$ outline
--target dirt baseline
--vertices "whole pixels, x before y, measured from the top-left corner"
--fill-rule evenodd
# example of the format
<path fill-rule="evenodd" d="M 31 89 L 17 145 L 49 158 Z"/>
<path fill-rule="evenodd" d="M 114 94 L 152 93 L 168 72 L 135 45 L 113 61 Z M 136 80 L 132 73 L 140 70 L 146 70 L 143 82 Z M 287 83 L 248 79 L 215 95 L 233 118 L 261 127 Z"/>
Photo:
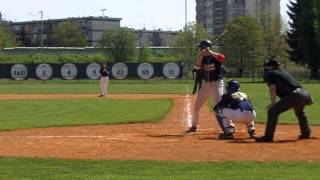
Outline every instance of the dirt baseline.
<path fill-rule="evenodd" d="M 236 140 L 218 140 L 217 136 L 219 129 L 216 125 L 213 115 L 207 105 L 203 107 L 201 113 L 200 128 L 198 132 L 188 135 L 182 133 L 186 128 L 188 121 L 191 115 L 191 106 L 195 98 L 194 96 L 173 94 L 111 94 L 104 99 L 151 99 L 172 98 L 174 101 L 174 105 L 171 111 L 162 122 L 153 124 L 106 125 L 32 129 L 27 129 L 14 131 L 0 132 L 0 156 L 34 157 L 49 158 L 78 159 L 132 160 L 164 160 L 187 161 L 224 161 L 228 160 L 237 161 L 320 161 L 320 126 L 312 126 L 313 138 L 308 140 L 298 140 L 299 128 L 297 125 L 278 125 L 276 133 L 276 138 L 274 143 L 255 143 L 254 140 L 248 138 L 245 127 L 241 124 L 237 125 Z M 0 95 L 0 99 L 70 99 L 99 98 L 94 94 L 56 94 L 26 95 L 17 94 L 13 95 Z M 265 124 L 257 124 L 257 134 L 261 135 L 264 131 Z"/>

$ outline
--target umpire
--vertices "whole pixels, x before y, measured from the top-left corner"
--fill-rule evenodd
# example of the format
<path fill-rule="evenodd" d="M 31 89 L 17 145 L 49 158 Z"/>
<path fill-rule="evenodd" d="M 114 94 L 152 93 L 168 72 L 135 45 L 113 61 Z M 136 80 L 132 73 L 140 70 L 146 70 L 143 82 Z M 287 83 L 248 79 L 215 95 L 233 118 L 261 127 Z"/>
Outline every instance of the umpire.
<path fill-rule="evenodd" d="M 310 105 L 313 103 L 312 98 L 292 76 L 287 72 L 280 68 L 280 64 L 274 58 L 267 60 L 264 64 L 264 69 L 267 71 L 266 78 L 269 89 L 269 92 L 271 100 L 271 105 L 267 106 L 268 112 L 267 122 L 265 130 L 265 135 L 261 137 L 255 137 L 256 142 L 272 142 L 275 132 L 276 127 L 278 120 L 278 116 L 282 113 L 289 110 L 289 109 L 293 108 L 298 119 L 301 133 L 298 138 L 301 139 L 310 139 L 311 132 L 306 115 L 305 114 L 304 109 L 306 105 Z M 280 99 L 277 103 L 277 95 Z"/>

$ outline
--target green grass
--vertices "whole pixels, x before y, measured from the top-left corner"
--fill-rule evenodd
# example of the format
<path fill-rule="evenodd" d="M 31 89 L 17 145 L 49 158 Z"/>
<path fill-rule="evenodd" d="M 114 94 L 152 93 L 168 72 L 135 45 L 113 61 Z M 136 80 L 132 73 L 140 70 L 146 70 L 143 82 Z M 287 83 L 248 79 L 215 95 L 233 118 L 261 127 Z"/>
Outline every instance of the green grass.
<path fill-rule="evenodd" d="M 20 158 L 0 158 L 0 179 L 140 179 L 138 180 L 147 179 L 191 179 L 228 179 L 232 180 L 239 179 L 268 179 L 272 180 L 277 179 L 318 179 L 320 175 L 319 169 L 320 163 L 292 162 L 288 163 L 274 162 L 267 163 L 257 162 L 199 162 L 195 163 L 189 162 L 169 162 L 147 161 L 99 161 L 77 160 L 38 159 Z"/>
<path fill-rule="evenodd" d="M 269 106 L 270 100 L 269 93 L 267 85 L 263 83 L 241 83 L 241 91 L 246 93 L 250 98 L 257 113 L 257 122 L 264 123 L 266 122 L 267 118 L 267 112 L 266 108 L 268 104 Z M 307 115 L 309 123 L 312 125 L 320 125 L 319 116 L 320 115 L 318 109 L 320 109 L 320 104 L 316 101 L 320 99 L 320 97 L 319 84 L 312 83 L 308 84 L 303 84 L 304 88 L 315 98 L 316 102 L 316 103 L 311 106 L 306 106 L 305 111 Z M 281 114 L 279 118 L 279 123 L 282 124 L 296 124 L 299 122 L 298 121 L 293 110 L 290 110 L 286 112 Z M 210 102 L 210 106 L 212 106 L 212 101 L 208 101 Z"/>
<path fill-rule="evenodd" d="M 267 114 L 266 110 L 266 106 L 270 103 L 268 88 L 265 84 L 261 83 L 255 83 L 257 84 L 249 83 L 242 83 L 241 86 L 241 90 L 249 95 L 251 99 L 257 113 L 257 118 L 258 122 L 266 122 Z M 311 106 L 306 106 L 305 111 L 307 115 L 310 124 L 317 125 L 315 124 L 320 124 L 319 118 L 320 112 L 319 114 L 320 104 L 317 102 L 320 98 L 319 84 L 303 84 L 304 88 L 309 92 L 310 92 L 315 99 L 316 103 Z M 298 121 L 293 110 L 290 110 L 280 115 L 279 119 L 279 123 L 287 124 L 296 124 L 299 122 Z"/>
<path fill-rule="evenodd" d="M 172 107 L 172 100 L 164 99 L 166 100 L 120 100 L 98 99 L 85 99 L 81 100 L 0 100 L 0 130 L 7 130 L 23 128 L 45 127 L 54 126 L 64 126 L 94 124 L 111 124 L 153 122 L 161 120 Z"/>
<path fill-rule="evenodd" d="M 99 93 L 99 80 L 84 80 L 64 81 L 60 80 L 46 81 L 33 81 L 35 80 L 27 81 L 8 81 L 2 80 L 0 83 L 0 94 L 8 94 L 25 93 L 29 94 L 40 93 Z M 191 81 L 172 81 L 168 80 L 154 81 L 153 80 L 147 81 L 142 80 L 122 81 L 117 81 L 113 80 L 110 82 L 109 91 L 111 93 L 182 93 L 191 92 L 192 85 Z"/>
<path fill-rule="evenodd" d="M 0 94 L 21 93 L 98 93 L 99 89 L 98 81 L 86 80 L 77 80 L 71 81 L 55 80 L 42 82 L 33 80 L 25 81 L 10 81 L 0 80 Z M 121 81 L 117 80 L 113 80 L 110 84 L 110 93 L 179 93 L 183 94 L 187 92 L 191 92 L 193 86 L 192 81 L 188 80 L 125 80 Z M 265 108 L 270 102 L 267 86 L 263 83 L 248 83 L 245 78 L 241 84 L 242 91 L 247 93 L 250 96 L 255 108 L 257 112 L 257 118 L 258 122 L 266 122 L 266 110 Z M 316 101 L 315 105 L 305 107 L 310 124 L 314 125 L 319 124 L 319 114 L 318 109 L 320 109 L 320 104 L 317 102 L 320 98 L 320 92 L 318 89 L 319 83 L 306 83 L 302 85 L 312 94 Z M 290 123 L 297 124 L 297 120 L 292 110 L 280 115 L 279 123 Z M 2 101 L 2 109 L 8 105 Z M 65 107 L 67 108 L 77 108 L 77 106 L 72 107 Z M 34 110 L 35 114 L 40 112 Z M 14 106 L 18 112 L 17 106 Z M 50 103 L 55 101 L 47 101 Z M 91 124 L 91 121 L 86 122 Z M 3 117 L 7 117 L 4 114 Z"/>
<path fill-rule="evenodd" d="M 266 163 L 258 162 L 180 162 L 136 161 L 99 161 L 77 160 L 38 159 L 26 158 L 0 158 L 0 179 L 126 179 L 233 179 L 310 179 L 320 179 L 320 162 L 270 162 Z M 0 130 L 24 128 L 89 124 L 107 124 L 141 122 L 152 122 L 162 119 L 174 103 L 170 100 L 120 100 L 98 99 L 84 99 L 82 100 L 0 100 Z M 98 81 L 66 81 L 56 80 L 43 82 L 39 81 L 0 81 L 0 94 L 15 93 L 98 93 Z M 181 93 L 190 92 L 192 87 L 192 81 L 143 81 L 113 81 L 110 85 L 110 93 Z M 266 114 L 265 108 L 270 102 L 266 85 L 262 83 L 241 83 L 241 89 L 250 96 L 257 111 L 259 121 L 265 122 Z M 312 124 L 319 124 L 319 102 L 305 109 Z M 315 97 L 316 101 L 320 98 L 319 83 L 302 84 Z M 282 114 L 279 120 L 280 123 L 298 123 L 292 111 Z"/>

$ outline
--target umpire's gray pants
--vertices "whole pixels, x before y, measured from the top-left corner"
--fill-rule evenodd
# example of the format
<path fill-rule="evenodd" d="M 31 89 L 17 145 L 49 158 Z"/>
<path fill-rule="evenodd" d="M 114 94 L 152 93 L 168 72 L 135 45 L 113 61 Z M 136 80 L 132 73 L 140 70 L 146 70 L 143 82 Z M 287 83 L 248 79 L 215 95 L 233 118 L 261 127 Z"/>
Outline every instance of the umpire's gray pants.
<path fill-rule="evenodd" d="M 278 120 L 279 115 L 284 112 L 292 108 L 294 109 L 295 114 L 299 121 L 300 130 L 302 135 L 310 136 L 311 131 L 309 125 L 308 126 L 308 121 L 304 111 L 305 106 L 310 102 L 310 95 L 305 92 L 303 90 L 301 91 L 296 91 L 286 96 L 280 100 L 275 104 L 268 110 L 268 117 L 265 132 L 265 136 L 269 138 L 273 138 Z"/>

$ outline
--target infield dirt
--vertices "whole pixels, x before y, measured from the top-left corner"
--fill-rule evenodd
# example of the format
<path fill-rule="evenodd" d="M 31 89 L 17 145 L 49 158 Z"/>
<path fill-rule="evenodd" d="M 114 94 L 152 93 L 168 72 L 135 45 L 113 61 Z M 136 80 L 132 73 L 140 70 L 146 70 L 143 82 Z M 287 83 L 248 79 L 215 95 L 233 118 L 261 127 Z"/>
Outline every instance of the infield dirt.
<path fill-rule="evenodd" d="M 11 131 L 0 132 L 0 156 L 31 157 L 72 159 L 94 159 L 117 160 L 147 160 L 202 161 L 228 161 L 226 160 L 238 161 L 320 161 L 320 126 L 312 126 L 312 134 L 313 138 L 306 140 L 298 140 L 299 130 L 299 125 L 278 125 L 274 143 L 255 143 L 254 140 L 248 138 L 244 125 L 240 124 L 237 125 L 237 131 L 234 140 L 218 140 L 217 137 L 219 130 L 215 121 L 214 117 L 207 104 L 202 109 L 199 123 L 200 127 L 198 132 L 191 134 L 186 134 L 182 132 L 187 129 L 187 122 L 192 112 L 190 106 L 196 98 L 193 96 L 174 94 L 112 94 L 103 98 L 108 99 L 153 99 L 172 98 L 174 101 L 174 105 L 171 111 L 161 123 L 118 125 L 81 126 L 75 127 L 60 127 L 32 129 L 26 129 Z M 28 95 L 20 94 L 13 94 L 11 95 L 0 95 L 0 99 L 71 99 L 100 98 L 93 94 L 32 94 Z M 265 124 L 257 124 L 257 135 L 263 135 Z"/>

